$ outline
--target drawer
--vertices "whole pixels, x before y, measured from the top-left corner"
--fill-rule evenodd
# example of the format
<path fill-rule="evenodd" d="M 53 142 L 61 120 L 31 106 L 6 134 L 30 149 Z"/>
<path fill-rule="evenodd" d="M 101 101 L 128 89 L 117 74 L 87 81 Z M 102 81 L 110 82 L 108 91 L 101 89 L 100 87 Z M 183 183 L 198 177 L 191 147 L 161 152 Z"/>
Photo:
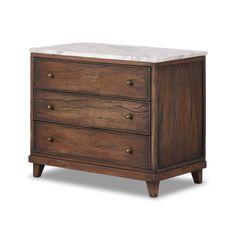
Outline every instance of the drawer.
<path fill-rule="evenodd" d="M 85 128 L 77 128 L 41 122 L 34 122 L 34 151 L 39 153 L 60 155 L 66 159 L 66 156 L 76 160 L 83 159 L 93 160 L 110 163 L 117 165 L 121 165 L 142 168 L 148 168 L 150 155 L 149 153 L 150 145 L 150 138 L 149 136 L 108 131 L 101 131 Z"/>
<path fill-rule="evenodd" d="M 35 59 L 34 68 L 34 87 L 37 88 L 51 89 L 69 91 L 88 93 L 110 96 L 135 98 L 140 99 L 149 100 L 150 96 L 150 71 L 149 67 L 103 64 L 101 64 L 70 62 L 61 60 L 41 59 Z"/>
<path fill-rule="evenodd" d="M 42 91 L 39 90 L 34 92 L 34 120 L 42 120 L 72 124 L 77 125 L 97 127 L 130 131 L 139 133 L 150 134 L 150 106 L 148 102 L 135 102 L 118 99 L 111 99 L 82 95 L 66 93 Z"/>

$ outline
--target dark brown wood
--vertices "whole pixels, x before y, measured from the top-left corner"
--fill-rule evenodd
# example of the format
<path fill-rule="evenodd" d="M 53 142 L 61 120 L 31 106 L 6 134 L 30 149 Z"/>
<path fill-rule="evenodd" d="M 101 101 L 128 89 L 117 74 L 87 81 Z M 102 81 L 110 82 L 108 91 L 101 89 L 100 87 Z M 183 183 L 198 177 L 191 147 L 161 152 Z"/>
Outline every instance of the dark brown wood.
<path fill-rule="evenodd" d="M 101 160 L 97 159 L 90 159 L 78 156 L 76 158 L 73 156 L 62 154 L 63 155 L 57 154 L 52 154 L 54 153 L 47 154 L 36 152 L 33 151 L 32 154 L 37 156 L 44 157 L 48 158 L 49 157 L 52 159 L 58 159 L 67 161 L 76 162 L 94 165 L 99 166 L 104 166 L 112 168 L 118 168 L 126 170 L 141 172 L 146 173 L 150 173 L 155 174 L 155 172 L 150 170 L 151 169 L 146 169 L 134 166 L 122 165 L 118 165 L 115 163 L 109 162 L 105 162 Z"/>
<path fill-rule="evenodd" d="M 198 184 L 202 183 L 202 169 L 197 171 L 191 172 L 193 179 L 194 183 Z"/>
<path fill-rule="evenodd" d="M 40 122 L 35 122 L 34 124 L 35 142 L 34 151 L 41 153 L 48 153 L 64 155 L 69 155 L 76 159 L 79 157 L 83 157 L 89 159 L 93 159 L 117 164 L 118 165 L 123 165 L 144 168 L 149 168 L 150 162 L 150 156 L 149 151 L 150 143 L 149 136 L 130 134 L 126 134 L 118 132 L 95 130 L 96 129 L 76 128 L 63 125 L 58 125 Z M 132 149 L 132 153 L 127 153 L 125 149 L 130 148 Z M 52 142 L 47 139 L 52 138 Z"/>
<path fill-rule="evenodd" d="M 157 172 L 157 180 L 162 180 L 177 176 L 185 174 L 190 172 L 194 172 L 200 169 L 202 169 L 206 167 L 206 162 L 204 161 L 200 161 L 195 163 L 186 165 L 185 166 L 183 162 L 182 166 L 176 167 L 172 169 L 167 170 L 159 172 Z"/>
<path fill-rule="evenodd" d="M 78 161 L 79 160 L 72 160 L 68 158 L 68 160 L 61 159 L 61 156 L 56 156 L 41 154 L 33 154 L 28 157 L 30 162 L 42 165 L 47 165 L 66 168 L 75 169 L 83 171 L 92 172 L 103 174 L 123 177 L 141 180 L 144 180 L 148 182 L 158 182 L 162 180 L 185 174 L 190 172 L 194 172 L 199 170 L 199 168 L 206 168 L 206 162 L 200 162 L 193 164 L 191 164 L 173 169 L 160 172 L 156 174 L 149 170 L 142 171 L 134 170 L 123 169 L 123 167 L 116 166 L 112 167 L 105 165 L 92 164 Z"/>
<path fill-rule="evenodd" d="M 176 164 L 199 159 L 203 157 L 203 148 L 204 144 L 203 137 L 203 87 L 203 65 L 202 61 L 190 62 L 186 63 L 170 65 L 159 67 L 157 74 L 158 81 L 158 122 L 158 130 L 157 134 L 158 146 L 158 169 L 165 168 Z"/>
<path fill-rule="evenodd" d="M 33 136 L 34 138 L 33 129 L 33 85 L 34 81 L 33 83 L 34 76 L 33 78 L 34 70 L 34 58 L 32 54 L 31 55 L 30 73 L 30 150 L 32 154 L 33 150 L 33 143 L 34 141 Z"/>
<path fill-rule="evenodd" d="M 150 100 L 150 68 L 148 67 L 116 65 L 109 65 L 78 62 L 69 62 L 61 60 L 39 59 L 35 59 L 34 70 L 34 87 L 44 89 L 57 89 L 57 90 L 81 92 L 120 97 L 126 97 Z M 132 86 L 127 84 L 128 79 L 134 82 Z M 47 74 L 53 74 L 53 78 L 49 78 Z"/>
<path fill-rule="evenodd" d="M 46 165 L 60 167 L 72 169 L 75 169 L 88 172 L 92 172 L 97 173 L 109 175 L 122 177 L 135 179 L 153 182 L 155 179 L 155 174 L 154 174 L 147 170 L 146 172 L 134 171 L 123 169 L 118 166 L 114 168 L 107 166 L 91 165 L 93 164 L 84 163 L 76 161 L 72 161 L 64 160 L 60 159 L 60 155 L 56 158 L 51 158 L 51 156 L 50 155 L 46 156 L 42 156 L 34 154 L 29 156 L 29 161 L 33 163 Z"/>
<path fill-rule="evenodd" d="M 158 63 L 152 63 L 66 56 L 32 53 L 31 58 L 31 154 L 28 160 L 33 163 L 33 175 L 39 177 L 42 173 L 44 165 L 48 165 L 142 180 L 146 181 L 150 197 L 156 197 L 158 193 L 159 181 L 187 173 L 192 173 L 194 182 L 199 184 L 202 180 L 202 169 L 206 167 L 205 154 L 205 57 L 197 57 Z"/>
<path fill-rule="evenodd" d="M 36 177 L 40 177 L 41 176 L 45 165 L 43 164 L 44 165 L 40 164 L 35 164 L 34 162 L 33 167 L 33 176 Z"/>
<path fill-rule="evenodd" d="M 74 56 L 58 55 L 51 54 L 37 53 L 31 53 L 32 57 L 41 58 L 46 59 L 44 58 L 54 59 L 58 60 L 58 59 L 75 62 L 88 62 L 95 63 L 110 64 L 119 65 L 138 66 L 152 66 L 154 63 L 145 62 L 135 61 L 124 60 L 110 59 L 97 58 L 85 57 Z"/>
<path fill-rule="evenodd" d="M 84 95 L 77 95 L 58 92 L 40 91 L 35 91 L 34 102 L 34 119 L 48 121 L 71 124 L 90 127 L 97 127 L 110 129 L 114 129 L 146 134 L 150 134 L 150 104 L 146 102 L 133 102 L 125 100 L 121 100 L 95 97 Z"/>
<path fill-rule="evenodd" d="M 202 84 L 203 101 L 202 104 L 202 122 L 203 126 L 202 131 L 202 140 L 203 148 L 202 146 L 203 152 L 203 157 L 205 160 L 205 154 L 206 138 L 206 68 L 205 57 L 203 57 L 202 60 L 202 65 L 203 69 L 202 74 L 203 72 L 202 77 L 203 77 Z"/>
<path fill-rule="evenodd" d="M 173 65 L 188 64 L 186 63 L 202 62 L 204 60 L 205 56 L 196 56 L 198 57 L 187 58 L 174 60 L 162 62 L 157 63 L 157 64 L 159 68 L 165 66 Z"/>
<path fill-rule="evenodd" d="M 159 186 L 159 181 L 153 182 L 146 181 L 148 192 L 150 197 L 154 197 L 153 198 L 158 196 Z"/>
<path fill-rule="evenodd" d="M 156 171 L 157 167 L 157 130 L 158 122 L 157 118 L 158 110 L 157 101 L 158 103 L 157 97 L 158 99 L 157 84 L 158 80 L 157 79 L 157 66 L 155 65 L 154 64 L 151 68 L 151 169 Z"/>
<path fill-rule="evenodd" d="M 176 164 L 168 167 L 157 170 L 157 173 L 159 173 L 170 170 L 174 169 L 178 169 L 180 167 L 185 167 L 193 164 L 200 163 L 206 163 L 204 158 L 202 158 L 200 159 L 188 161 L 181 163 Z"/>

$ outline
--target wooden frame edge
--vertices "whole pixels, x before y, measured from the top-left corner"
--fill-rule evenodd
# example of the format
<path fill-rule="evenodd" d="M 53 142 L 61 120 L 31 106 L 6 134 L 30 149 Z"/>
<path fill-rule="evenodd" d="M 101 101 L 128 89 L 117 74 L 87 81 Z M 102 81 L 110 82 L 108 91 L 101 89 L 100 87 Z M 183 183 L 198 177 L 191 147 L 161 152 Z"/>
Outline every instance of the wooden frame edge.
<path fill-rule="evenodd" d="M 75 162 L 51 158 L 47 157 L 43 157 L 35 155 L 30 155 L 29 158 L 29 162 L 36 164 L 53 166 L 65 168 L 74 169 L 82 171 L 91 172 L 100 174 L 104 174 L 114 176 L 116 176 L 128 178 L 141 180 L 153 182 L 155 179 L 155 174 L 141 172 L 130 170 L 116 168 L 96 165 L 83 163 L 79 162 Z"/>
<path fill-rule="evenodd" d="M 42 58 L 55 59 L 65 60 L 76 61 L 80 62 L 79 61 L 95 63 L 115 64 L 119 65 L 136 66 L 140 66 L 149 67 L 155 64 L 155 63 L 146 62 L 136 61 L 123 60 L 113 59 L 96 58 L 90 57 L 72 56 L 65 55 L 49 54 L 39 53 L 31 52 L 31 55 L 34 57 Z"/>
<path fill-rule="evenodd" d="M 158 181 L 174 177 L 188 173 L 200 170 L 204 168 L 206 168 L 207 163 L 205 162 L 207 161 L 198 161 L 198 162 L 191 164 L 181 166 L 177 168 L 172 169 L 157 173 L 156 177 Z"/>
<path fill-rule="evenodd" d="M 29 155 L 29 162 L 40 165 L 46 165 L 65 168 L 74 169 L 82 171 L 108 175 L 121 177 L 142 180 L 150 182 L 154 182 L 164 180 L 170 178 L 200 170 L 206 167 L 206 161 L 202 161 L 191 164 L 186 165 L 176 168 L 157 173 L 148 173 L 140 172 L 132 170 L 128 170 L 110 167 L 104 166 L 100 166 L 91 164 L 76 162 L 69 161 L 57 159 L 47 157 L 43 157 L 35 155 Z"/>
<path fill-rule="evenodd" d="M 151 101 L 150 117 L 151 121 L 150 123 L 151 127 L 150 132 L 151 137 L 150 142 L 151 140 L 151 151 L 150 155 L 151 159 L 151 170 L 156 171 L 157 169 L 157 157 L 158 159 L 157 150 L 157 134 L 158 120 L 157 122 L 158 107 L 157 98 L 158 100 L 157 84 L 158 80 L 157 75 L 157 68 L 156 64 L 151 67 L 151 90 L 150 88 L 151 94 L 150 93 Z"/>

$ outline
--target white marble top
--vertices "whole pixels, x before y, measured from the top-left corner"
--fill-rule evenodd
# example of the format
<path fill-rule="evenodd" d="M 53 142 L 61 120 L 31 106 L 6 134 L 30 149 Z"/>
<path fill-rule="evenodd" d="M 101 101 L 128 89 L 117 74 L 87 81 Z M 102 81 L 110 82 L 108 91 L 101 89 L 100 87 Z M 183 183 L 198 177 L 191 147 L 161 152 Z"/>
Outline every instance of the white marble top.
<path fill-rule="evenodd" d="M 164 48 L 148 47 L 135 46 L 121 45 L 103 44 L 91 43 L 74 43 L 72 44 L 68 44 L 52 46 L 36 48 L 32 48 L 30 51 L 33 53 L 38 53 L 51 54 L 73 56 L 88 57 L 93 58 L 112 59 L 133 61 L 150 62 L 152 63 L 168 61 L 180 59 L 206 55 L 208 53 L 205 51 L 198 51 L 175 49 Z"/>

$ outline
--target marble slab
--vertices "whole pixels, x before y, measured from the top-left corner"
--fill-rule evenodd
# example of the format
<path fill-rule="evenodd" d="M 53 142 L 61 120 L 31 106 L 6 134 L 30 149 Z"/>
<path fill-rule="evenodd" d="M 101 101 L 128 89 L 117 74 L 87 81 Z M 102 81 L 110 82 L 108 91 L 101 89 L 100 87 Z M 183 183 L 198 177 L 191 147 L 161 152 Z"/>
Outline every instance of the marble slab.
<path fill-rule="evenodd" d="M 37 53 L 50 54 L 61 55 L 74 56 L 95 58 L 108 59 L 135 61 L 155 63 L 174 60 L 194 57 L 206 55 L 208 53 L 205 51 L 199 51 L 176 49 L 165 48 L 147 47 L 136 46 L 120 45 L 104 44 L 92 43 L 75 43 L 71 44 L 68 44 L 43 47 L 29 49 L 31 53 Z"/>

